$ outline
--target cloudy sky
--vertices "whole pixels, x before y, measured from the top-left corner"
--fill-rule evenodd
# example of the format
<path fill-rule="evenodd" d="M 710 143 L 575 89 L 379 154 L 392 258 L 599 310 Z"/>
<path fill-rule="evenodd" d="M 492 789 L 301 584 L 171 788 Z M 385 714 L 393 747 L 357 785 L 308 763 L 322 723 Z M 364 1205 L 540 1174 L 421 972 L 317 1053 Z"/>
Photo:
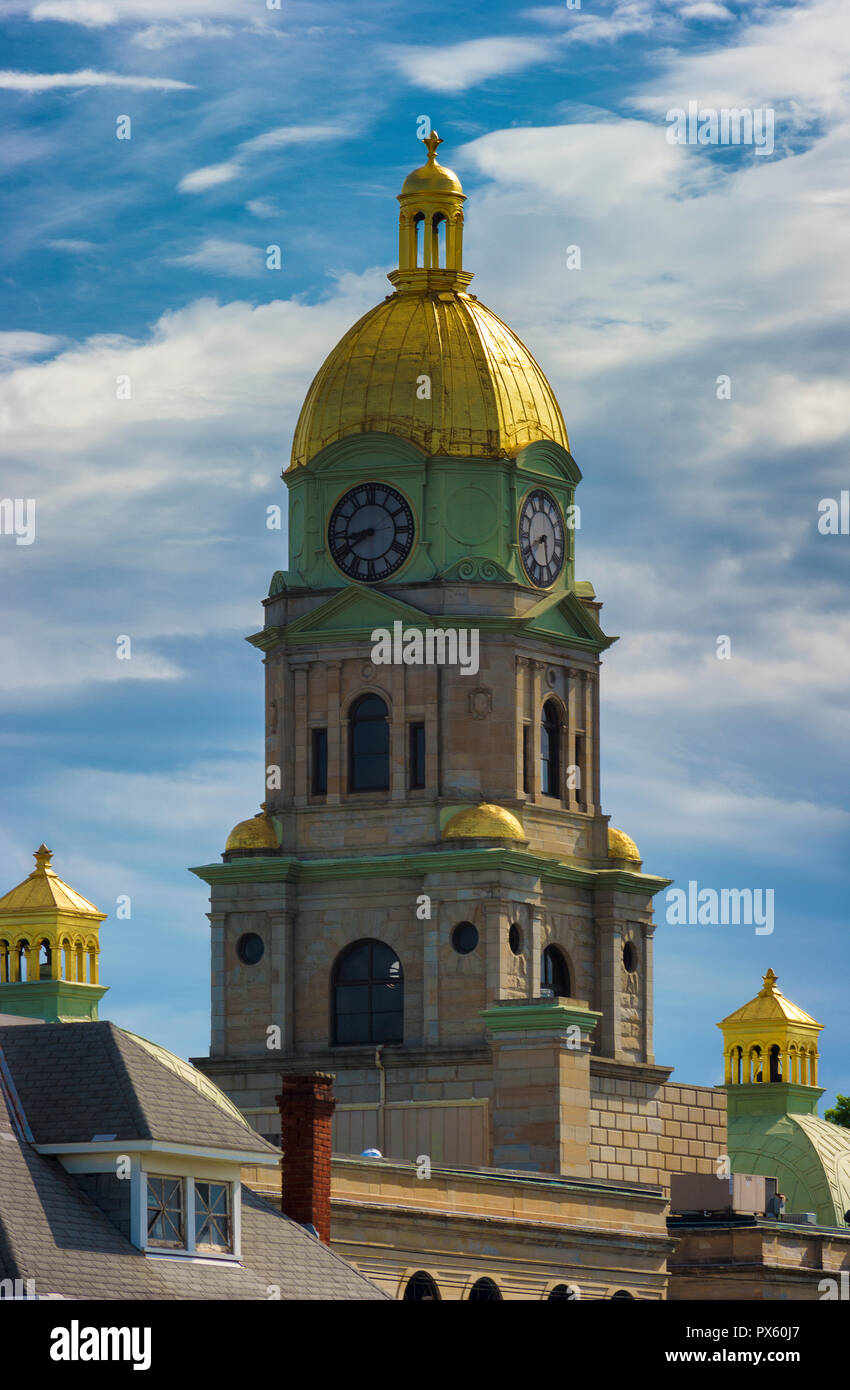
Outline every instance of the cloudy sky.
<path fill-rule="evenodd" d="M 208 941 L 205 889 L 186 866 L 216 860 L 231 824 L 254 811 L 262 795 L 261 661 L 242 637 L 258 628 L 271 571 L 285 566 L 285 533 L 266 530 L 266 508 L 285 499 L 280 480 L 302 396 L 322 358 L 353 320 L 385 294 L 396 247 L 396 191 L 421 154 L 415 127 L 427 115 L 469 196 L 464 256 L 478 294 L 530 344 L 559 396 L 582 473 L 578 576 L 594 581 L 607 631 L 621 634 L 603 668 L 603 809 L 639 843 L 648 870 L 703 887 L 775 890 L 775 928 L 667 925 L 662 897 L 656 939 L 656 1055 L 684 1080 L 720 1081 L 718 1019 L 755 994 L 769 965 L 790 996 L 824 1023 L 822 1084 L 850 1093 L 847 906 L 848 536 L 819 533 L 819 503 L 848 489 L 850 32 L 843 0 L 767 4 L 692 0 L 582 0 L 580 8 L 282 0 L 66 0 L 0 0 L 6 69 L 0 73 L 5 191 L 0 403 L 4 442 L 0 498 L 36 499 L 35 543 L 0 534 L 2 590 L 0 892 L 26 875 L 42 838 L 55 850 L 55 868 L 111 916 L 102 931 L 105 1014 L 190 1056 L 208 1050 Z M 773 111 L 773 151 L 669 142 L 667 112 L 689 104 Z M 115 920 L 120 894 L 131 896 L 132 919 Z M 132 660 L 117 659 L 117 637 L 131 637 Z M 267 269 L 266 246 L 281 247 L 281 268 Z M 567 248 L 579 246 L 581 268 L 568 268 Z"/>

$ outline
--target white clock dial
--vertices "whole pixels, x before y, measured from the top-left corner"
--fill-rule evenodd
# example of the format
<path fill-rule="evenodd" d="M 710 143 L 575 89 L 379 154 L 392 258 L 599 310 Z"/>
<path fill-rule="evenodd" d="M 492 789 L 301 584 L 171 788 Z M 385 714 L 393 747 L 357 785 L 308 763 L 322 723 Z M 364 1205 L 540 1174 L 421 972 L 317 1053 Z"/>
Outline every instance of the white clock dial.
<path fill-rule="evenodd" d="M 527 575 L 535 587 L 547 587 L 552 584 L 562 570 L 566 556 L 565 531 L 561 511 L 554 499 L 543 489 L 535 489 L 526 498 L 521 509 L 519 519 L 519 539 L 522 562 Z"/>

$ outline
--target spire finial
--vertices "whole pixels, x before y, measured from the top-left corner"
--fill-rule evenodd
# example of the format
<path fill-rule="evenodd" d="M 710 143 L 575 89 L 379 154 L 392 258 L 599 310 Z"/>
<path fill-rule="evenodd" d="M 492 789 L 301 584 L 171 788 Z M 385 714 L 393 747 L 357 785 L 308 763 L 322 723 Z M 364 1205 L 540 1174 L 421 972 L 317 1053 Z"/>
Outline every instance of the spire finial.
<path fill-rule="evenodd" d="M 423 137 L 422 142 L 425 145 L 428 152 L 428 163 L 435 163 L 437 148 L 444 142 L 433 129 L 427 137 Z"/>
<path fill-rule="evenodd" d="M 778 978 L 770 966 L 763 978 L 764 989 L 761 993 L 768 994 L 774 993 L 776 982 Z"/>
<path fill-rule="evenodd" d="M 43 872 L 49 869 L 52 857 L 52 852 L 43 842 L 34 853 L 34 857 L 36 861 L 36 872 Z"/>

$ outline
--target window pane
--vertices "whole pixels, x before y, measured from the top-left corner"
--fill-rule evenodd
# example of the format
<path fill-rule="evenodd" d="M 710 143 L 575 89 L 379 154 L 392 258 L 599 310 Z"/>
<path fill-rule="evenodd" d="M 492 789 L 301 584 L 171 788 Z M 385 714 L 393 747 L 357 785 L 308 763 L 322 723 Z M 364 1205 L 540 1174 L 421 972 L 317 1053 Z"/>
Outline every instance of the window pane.
<path fill-rule="evenodd" d="M 339 964 L 337 972 L 339 980 L 364 980 L 369 978 L 370 970 L 370 948 L 368 944 L 363 944 L 347 952 Z"/>
<path fill-rule="evenodd" d="M 341 1014 L 366 1013 L 369 1008 L 369 986 L 365 984 L 339 985 L 336 992 L 337 1004 L 337 1011 Z"/>
<path fill-rule="evenodd" d="M 228 1250 L 232 1247 L 229 1205 L 229 1189 L 226 1184 L 216 1183 L 195 1183 L 195 1205 L 196 1245 Z"/>
<path fill-rule="evenodd" d="M 373 1010 L 384 1013 L 399 1009 L 401 994 L 400 985 L 382 983 L 372 986 L 372 1004 Z"/>
<path fill-rule="evenodd" d="M 353 1014 L 349 1015 L 338 1015 L 336 1022 L 336 1041 L 341 1044 L 368 1043 L 375 1040 L 370 1036 L 370 1018 L 368 1014 Z"/>
<path fill-rule="evenodd" d="M 148 1238 L 150 1242 L 180 1246 L 184 1245 L 183 1226 L 183 1200 L 182 1179 L 176 1179 L 160 1177 L 149 1177 L 147 1191 L 148 1221 Z"/>
<path fill-rule="evenodd" d="M 372 1036 L 369 1041 L 388 1043 L 402 1042 L 403 1019 L 399 1012 L 390 1014 L 376 1014 L 372 1021 Z"/>

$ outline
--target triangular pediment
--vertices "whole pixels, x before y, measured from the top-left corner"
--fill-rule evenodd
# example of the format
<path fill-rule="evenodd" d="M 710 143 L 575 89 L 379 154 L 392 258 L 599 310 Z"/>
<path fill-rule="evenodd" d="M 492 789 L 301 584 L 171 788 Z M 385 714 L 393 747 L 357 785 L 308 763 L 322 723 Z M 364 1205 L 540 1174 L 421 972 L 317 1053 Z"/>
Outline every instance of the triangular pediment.
<path fill-rule="evenodd" d="M 302 638 L 322 634 L 370 634 L 376 627 L 391 628 L 394 621 L 400 621 L 406 625 L 420 625 L 433 621 L 431 615 L 380 591 L 357 584 L 352 584 L 322 604 L 296 619 L 282 630 L 287 638 Z"/>
<path fill-rule="evenodd" d="M 591 645 L 598 650 L 607 649 L 618 637 L 607 636 L 600 627 L 593 613 L 573 592 L 560 595 L 548 595 L 526 612 L 521 625 L 525 630 L 557 637 L 563 640 L 573 640 L 583 644 Z"/>

